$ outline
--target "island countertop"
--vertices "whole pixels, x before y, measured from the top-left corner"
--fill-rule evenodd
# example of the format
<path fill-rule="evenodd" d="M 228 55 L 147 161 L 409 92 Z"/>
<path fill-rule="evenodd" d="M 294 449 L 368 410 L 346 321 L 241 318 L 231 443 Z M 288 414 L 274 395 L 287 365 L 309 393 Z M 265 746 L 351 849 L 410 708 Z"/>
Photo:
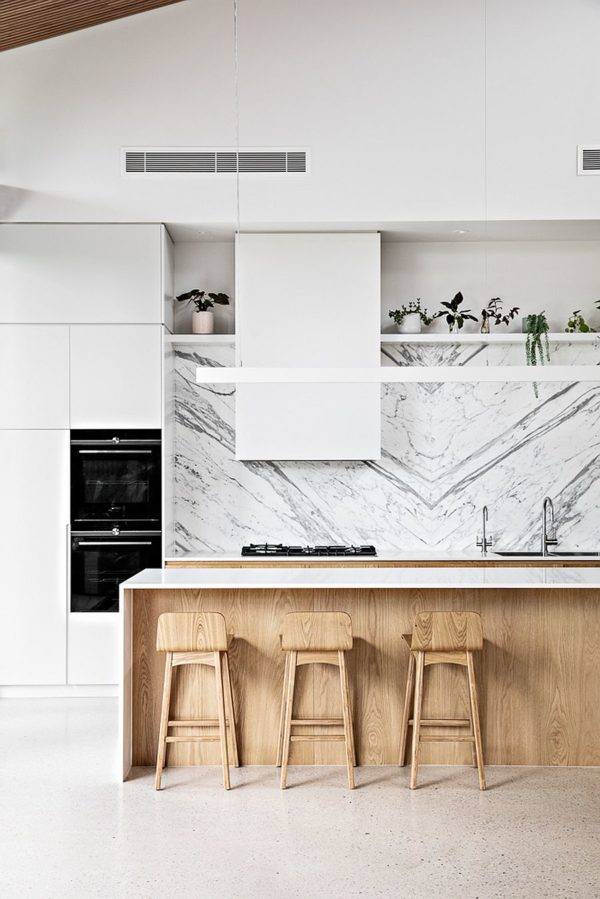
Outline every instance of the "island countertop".
<path fill-rule="evenodd" d="M 505 567 L 421 567 L 379 568 L 354 566 L 350 567 L 262 567 L 254 563 L 251 567 L 235 568 L 194 568 L 146 569 L 123 583 L 120 590 L 184 589 L 188 590 L 315 589 L 371 589 L 476 588 L 500 589 L 541 588 L 600 588 L 600 567 L 520 567 L 513 565 Z"/>

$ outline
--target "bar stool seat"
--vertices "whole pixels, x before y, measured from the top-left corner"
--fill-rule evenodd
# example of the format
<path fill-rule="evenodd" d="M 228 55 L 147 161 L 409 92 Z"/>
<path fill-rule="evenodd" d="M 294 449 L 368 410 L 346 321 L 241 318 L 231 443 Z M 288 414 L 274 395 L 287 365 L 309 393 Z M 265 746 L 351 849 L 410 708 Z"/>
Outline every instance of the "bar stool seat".
<path fill-rule="evenodd" d="M 285 653 L 285 668 L 278 744 L 277 765 L 281 767 L 281 788 L 286 789 L 290 743 L 297 742 L 335 741 L 345 743 L 348 784 L 350 789 L 355 788 L 354 769 L 356 762 L 347 670 L 345 653 L 352 648 L 352 625 L 350 616 L 344 612 L 308 612 L 290 612 L 284 618 L 280 636 L 281 648 Z M 293 709 L 296 667 L 307 664 L 327 664 L 339 667 L 342 710 L 342 718 L 293 718 Z M 305 727 L 322 726 L 338 728 L 334 733 L 312 735 L 304 734 L 292 734 L 292 728 L 298 726 Z"/>
<path fill-rule="evenodd" d="M 477 612 L 437 612 L 420 612 L 416 618 L 412 633 L 402 635 L 410 651 L 401 734 L 401 743 L 399 765 L 405 765 L 409 724 L 413 730 L 410 788 L 416 789 L 420 746 L 423 742 L 467 742 L 471 744 L 473 753 L 473 763 L 478 769 L 479 786 L 482 791 L 486 789 L 478 700 L 473 658 L 473 653 L 483 648 L 483 635 L 481 617 Z M 457 719 L 446 718 L 426 719 L 422 717 L 424 667 L 436 664 L 454 664 L 466 667 L 469 689 L 469 717 Z M 421 727 L 470 727 L 469 734 L 457 736 L 449 735 L 431 735 L 421 736 Z M 410 709 L 414 689 L 414 712 L 411 720 Z"/>
<path fill-rule="evenodd" d="M 155 784 L 157 790 L 161 789 L 162 772 L 165 766 L 167 743 L 220 741 L 223 771 L 223 781 L 226 789 L 230 788 L 229 762 L 227 734 L 231 737 L 234 766 L 239 767 L 235 714 L 228 659 L 228 649 L 230 638 L 227 633 L 225 619 L 220 613 L 214 612 L 162 613 L 158 620 L 156 650 L 166 654 Z M 173 667 L 194 664 L 214 667 L 218 718 L 190 718 L 182 720 L 169 720 L 172 676 Z M 218 728 L 219 734 L 183 735 L 169 735 L 169 728 Z M 229 718 L 226 714 L 226 703 L 229 707 Z"/>

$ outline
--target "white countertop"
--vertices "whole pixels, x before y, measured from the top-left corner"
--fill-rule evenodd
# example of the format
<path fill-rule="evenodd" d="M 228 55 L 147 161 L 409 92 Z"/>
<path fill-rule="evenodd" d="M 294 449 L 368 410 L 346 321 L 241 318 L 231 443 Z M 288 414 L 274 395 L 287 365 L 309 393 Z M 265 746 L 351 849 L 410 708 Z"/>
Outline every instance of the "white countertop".
<path fill-rule="evenodd" d="M 184 554 L 176 556 L 168 556 L 164 559 L 167 563 L 178 562 L 197 563 L 212 562 L 218 563 L 241 562 L 245 564 L 261 565 L 266 561 L 270 563 L 319 562 L 352 562 L 358 565 L 369 561 L 428 562 L 492 561 L 496 562 L 509 561 L 544 561 L 542 556 L 518 556 L 504 557 L 492 551 L 484 558 L 479 550 L 467 553 L 435 553 L 427 551 L 412 551 L 403 553 L 394 549 L 384 549 L 373 556 L 242 556 L 240 552 L 227 554 L 217 553 Z M 552 553 L 546 558 L 557 561 L 600 561 L 599 556 L 562 556 L 558 553 Z"/>
<path fill-rule="evenodd" d="M 600 568 L 535 568 L 531 567 L 455 568 L 258 568 L 226 569 L 146 569 L 123 583 L 120 589 L 319 589 L 345 588 L 374 589 L 407 588 L 411 589 L 445 587 L 450 588 L 589 588 L 600 587 Z"/>

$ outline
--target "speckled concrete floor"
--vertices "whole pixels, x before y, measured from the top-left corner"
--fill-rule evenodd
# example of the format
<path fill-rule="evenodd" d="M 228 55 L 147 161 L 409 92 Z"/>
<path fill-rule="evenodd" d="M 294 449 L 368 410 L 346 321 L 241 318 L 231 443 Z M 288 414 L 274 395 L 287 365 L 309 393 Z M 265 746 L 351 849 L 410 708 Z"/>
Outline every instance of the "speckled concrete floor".
<path fill-rule="evenodd" d="M 113 782 L 116 735 L 116 704 L 114 700 L 0 700 L 0 891 L 3 897 L 219 897 L 351 897 L 355 896 L 458 897 L 600 897 L 600 769 L 488 768 L 489 791 L 480 794 L 472 769 L 424 767 L 421 790 L 407 790 L 408 769 L 370 768 L 358 770 L 358 790 L 347 791 L 342 768 L 291 768 L 288 791 L 280 793 L 274 769 L 252 768 L 233 771 L 234 790 L 222 791 L 219 768 L 166 770 L 164 791 L 154 792 L 151 771 L 141 768 L 127 785 Z"/>

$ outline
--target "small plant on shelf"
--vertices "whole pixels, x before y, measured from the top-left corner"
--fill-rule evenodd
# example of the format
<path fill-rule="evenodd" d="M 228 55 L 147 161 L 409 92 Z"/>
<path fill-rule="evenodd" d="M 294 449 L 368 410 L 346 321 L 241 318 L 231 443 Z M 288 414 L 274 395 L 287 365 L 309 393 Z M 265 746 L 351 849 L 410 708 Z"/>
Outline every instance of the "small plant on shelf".
<path fill-rule="evenodd" d="M 544 310 L 540 313 L 526 316 L 524 323 L 526 334 L 526 357 L 527 365 L 533 366 L 542 365 L 550 361 L 550 355 L 548 335 L 549 331 L 549 325 Z M 533 385 L 535 397 L 538 398 L 538 386 L 535 381 Z"/>
<path fill-rule="evenodd" d="M 565 332 L 570 333 L 594 333 L 595 329 L 590 326 L 585 320 L 584 316 L 581 314 L 581 310 L 574 310 L 571 314 L 568 320 L 565 328 Z"/>
<path fill-rule="evenodd" d="M 184 302 L 188 304 L 193 304 L 194 308 L 192 315 L 192 333 L 197 334 L 212 334 L 214 331 L 214 305 L 229 305 L 229 296 L 224 293 L 215 293 L 194 289 L 176 297 L 178 302 Z"/>
<path fill-rule="evenodd" d="M 519 307 L 513 307 L 509 310 L 505 312 L 503 302 L 500 297 L 490 299 L 486 308 L 481 311 L 482 322 L 481 329 L 481 333 L 490 333 L 490 324 L 500 325 L 501 324 L 508 325 L 519 313 Z"/>
<path fill-rule="evenodd" d="M 465 321 L 478 321 L 477 317 L 472 314 L 470 309 L 462 309 L 461 307 L 464 300 L 462 293 L 458 292 L 451 301 L 445 301 L 441 303 L 444 308 L 435 314 L 434 318 L 444 317 L 449 327 L 450 333 L 461 330 Z"/>
<path fill-rule="evenodd" d="M 398 333 L 413 334 L 420 333 L 423 325 L 428 326 L 432 323 L 432 319 L 427 310 L 421 304 L 421 299 L 417 298 L 406 305 L 402 305 L 400 309 L 393 310 L 389 311 L 389 317 L 393 319 L 397 327 Z"/>

